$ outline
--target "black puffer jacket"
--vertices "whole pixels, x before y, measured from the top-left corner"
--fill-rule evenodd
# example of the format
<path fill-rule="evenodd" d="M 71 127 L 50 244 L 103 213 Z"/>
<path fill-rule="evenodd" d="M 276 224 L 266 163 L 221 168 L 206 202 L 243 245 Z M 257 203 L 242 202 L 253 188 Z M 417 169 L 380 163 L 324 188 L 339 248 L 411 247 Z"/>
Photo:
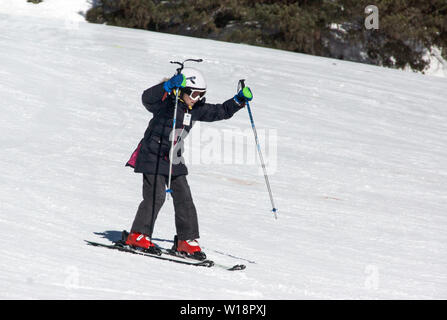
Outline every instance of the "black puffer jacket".
<path fill-rule="evenodd" d="M 133 167 L 135 172 L 153 174 L 169 175 L 169 157 L 171 142 L 169 139 L 173 124 L 173 116 L 175 105 L 175 98 L 174 94 L 166 95 L 163 86 L 163 82 L 144 91 L 142 97 L 142 101 L 147 110 L 153 113 L 153 117 L 150 121 L 143 138 L 134 152 L 127 165 Z M 190 111 L 185 103 L 179 100 L 177 110 L 176 129 L 184 129 L 183 138 L 190 131 L 193 125 L 194 121 L 200 121 L 211 122 L 230 118 L 239 110 L 244 107 L 239 105 L 233 99 L 229 99 L 222 104 L 210 104 L 198 101 Z M 172 176 L 187 175 L 188 171 L 183 162 L 173 164 L 172 172 Z M 184 126 L 184 115 L 189 112 L 192 115 L 190 125 Z M 182 148 L 175 148 L 173 152 L 177 152 L 177 156 L 181 157 Z"/>

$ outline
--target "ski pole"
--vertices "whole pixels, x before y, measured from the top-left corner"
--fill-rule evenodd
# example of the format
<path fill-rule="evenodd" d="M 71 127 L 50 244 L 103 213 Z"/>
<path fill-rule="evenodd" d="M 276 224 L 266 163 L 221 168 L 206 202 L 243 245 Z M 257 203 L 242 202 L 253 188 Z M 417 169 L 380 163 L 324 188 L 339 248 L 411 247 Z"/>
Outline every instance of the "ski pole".
<path fill-rule="evenodd" d="M 175 131 L 177 115 L 177 111 L 179 94 L 179 88 L 177 88 L 176 92 L 175 103 L 173 119 L 172 138 L 169 158 L 170 162 L 169 167 L 169 172 L 167 189 L 166 191 L 167 195 L 167 199 L 169 200 L 169 196 L 172 192 L 171 186 L 172 174 L 172 166 L 174 150 Z M 198 62 L 202 62 L 204 60 L 200 59 L 187 59 L 182 62 L 174 61 L 170 61 L 170 63 L 175 64 L 179 64 L 180 66 L 177 70 L 177 74 L 181 74 L 182 71 L 184 67 L 184 64 L 188 61 Z"/>
<path fill-rule="evenodd" d="M 265 165 L 261 150 L 259 141 L 256 128 L 255 126 L 253 117 L 250 106 L 248 101 L 246 101 L 247 110 L 249 115 L 250 120 L 252 129 L 254 134 L 255 141 L 257 148 L 261 164 L 263 170 L 264 176 L 271 202 L 273 215 L 274 215 L 275 219 L 277 219 L 277 209 L 275 206 L 273 197 Z M 239 93 L 239 89 L 243 89 L 245 86 L 245 79 L 240 79 L 238 85 L 238 91 Z"/>
<path fill-rule="evenodd" d="M 174 115 L 173 122 L 172 137 L 170 153 L 169 157 L 170 161 L 169 168 L 169 172 L 168 183 L 166 193 L 167 191 L 167 198 L 169 201 L 169 196 L 172 192 L 171 187 L 170 189 L 171 184 L 172 172 L 172 163 L 174 146 L 175 134 L 176 117 L 178 104 L 179 89 L 177 87 L 175 100 Z"/>

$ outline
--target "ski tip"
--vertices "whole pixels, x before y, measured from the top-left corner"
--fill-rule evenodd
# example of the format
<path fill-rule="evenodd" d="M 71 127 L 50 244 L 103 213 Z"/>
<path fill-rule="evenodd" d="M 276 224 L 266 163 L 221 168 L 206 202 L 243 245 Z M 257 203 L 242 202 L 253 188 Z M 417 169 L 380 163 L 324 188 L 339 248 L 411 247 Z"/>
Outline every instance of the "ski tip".
<path fill-rule="evenodd" d="M 233 271 L 242 270 L 246 269 L 246 266 L 242 264 L 238 265 L 236 265 L 228 269 L 229 271 Z"/>
<path fill-rule="evenodd" d="M 204 266 L 210 268 L 208 267 L 212 267 L 214 266 L 214 262 L 210 260 L 203 260 L 205 261 L 201 261 L 198 263 L 196 264 L 199 265 Z"/>

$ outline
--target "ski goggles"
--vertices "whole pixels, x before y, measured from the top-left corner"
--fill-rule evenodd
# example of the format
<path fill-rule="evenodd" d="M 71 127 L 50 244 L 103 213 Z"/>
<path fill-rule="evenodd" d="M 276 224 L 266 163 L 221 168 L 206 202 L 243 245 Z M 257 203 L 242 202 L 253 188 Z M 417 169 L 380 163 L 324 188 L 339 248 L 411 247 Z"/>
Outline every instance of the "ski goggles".
<path fill-rule="evenodd" d="M 182 90 L 184 91 L 183 92 L 188 95 L 190 99 L 194 100 L 194 101 L 199 99 L 203 97 L 206 94 L 206 90 L 190 89 L 192 88 L 186 88 Z"/>

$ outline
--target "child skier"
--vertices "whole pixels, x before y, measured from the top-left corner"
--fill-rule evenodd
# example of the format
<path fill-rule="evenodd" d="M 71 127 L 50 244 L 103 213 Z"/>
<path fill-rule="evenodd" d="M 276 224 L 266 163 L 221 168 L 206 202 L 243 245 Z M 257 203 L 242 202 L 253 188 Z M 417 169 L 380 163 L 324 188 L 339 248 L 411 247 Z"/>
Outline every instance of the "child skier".
<path fill-rule="evenodd" d="M 206 83 L 202 73 L 194 68 L 183 68 L 181 72 L 168 80 L 145 90 L 142 96 L 142 101 L 147 110 L 153 114 L 143 138 L 132 155 L 127 165 L 133 167 L 135 172 L 143 174 L 143 199 L 139 206 L 129 234 L 126 241 L 128 245 L 141 248 L 152 253 L 160 254 L 160 251 L 151 240 L 157 216 L 165 200 L 170 168 L 170 151 L 172 142 L 170 138 L 172 130 L 176 96 L 178 90 L 178 102 L 176 118 L 176 134 L 174 138 L 174 144 L 178 144 L 191 129 L 195 121 L 211 122 L 231 118 L 236 112 L 244 107 L 246 102 L 252 100 L 253 96 L 250 89 L 246 87 L 230 99 L 221 104 L 211 104 L 205 103 Z M 175 213 L 175 224 L 177 235 L 174 239 L 173 250 L 200 260 L 207 259 L 198 243 L 199 233 L 197 214 L 186 177 L 188 171 L 183 161 L 179 161 L 183 150 L 176 145 L 174 149 L 172 166 L 171 191 Z"/>

